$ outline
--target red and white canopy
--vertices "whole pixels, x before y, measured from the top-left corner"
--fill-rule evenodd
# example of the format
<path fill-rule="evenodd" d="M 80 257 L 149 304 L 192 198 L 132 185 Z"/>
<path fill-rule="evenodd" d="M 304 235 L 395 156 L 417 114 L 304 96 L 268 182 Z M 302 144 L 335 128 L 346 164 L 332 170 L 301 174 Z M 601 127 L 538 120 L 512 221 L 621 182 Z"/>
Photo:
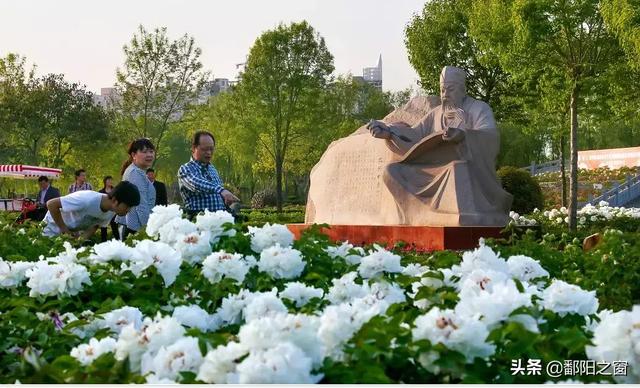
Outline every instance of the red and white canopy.
<path fill-rule="evenodd" d="M 5 177 L 21 179 L 36 179 L 41 176 L 46 176 L 50 178 L 59 178 L 60 174 L 63 173 L 61 169 L 52 168 L 35 166 L 23 165 L 0 165 L 0 177 Z"/>

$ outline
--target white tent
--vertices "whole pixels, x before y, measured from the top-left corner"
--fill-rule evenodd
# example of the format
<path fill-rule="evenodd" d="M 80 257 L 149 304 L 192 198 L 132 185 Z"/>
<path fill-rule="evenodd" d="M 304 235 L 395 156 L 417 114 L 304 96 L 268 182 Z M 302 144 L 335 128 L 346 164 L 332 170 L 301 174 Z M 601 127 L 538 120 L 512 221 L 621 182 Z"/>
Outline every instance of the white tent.
<path fill-rule="evenodd" d="M 49 178 L 59 178 L 60 174 L 63 173 L 61 169 L 34 166 L 24 165 L 0 165 L 0 177 L 14 178 L 21 179 L 36 179 L 42 176 L 46 176 Z"/>

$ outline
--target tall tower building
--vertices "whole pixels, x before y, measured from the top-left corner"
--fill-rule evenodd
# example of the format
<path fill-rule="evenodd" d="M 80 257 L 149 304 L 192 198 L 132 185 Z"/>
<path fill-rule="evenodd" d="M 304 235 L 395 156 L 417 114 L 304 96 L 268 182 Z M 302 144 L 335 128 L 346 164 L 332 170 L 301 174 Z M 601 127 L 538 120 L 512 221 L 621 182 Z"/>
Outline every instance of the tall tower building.
<path fill-rule="evenodd" d="M 369 67 L 363 69 L 363 77 L 366 82 L 382 90 L 382 58 L 381 53 L 376 67 Z"/>

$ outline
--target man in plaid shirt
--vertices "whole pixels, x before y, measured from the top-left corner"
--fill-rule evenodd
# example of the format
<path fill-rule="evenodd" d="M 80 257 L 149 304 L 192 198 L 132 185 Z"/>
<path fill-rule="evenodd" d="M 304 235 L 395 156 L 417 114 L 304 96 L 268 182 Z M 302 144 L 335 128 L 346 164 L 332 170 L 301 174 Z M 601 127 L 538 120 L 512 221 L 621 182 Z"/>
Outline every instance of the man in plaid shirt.
<path fill-rule="evenodd" d="M 192 157 L 190 161 L 179 168 L 178 175 L 178 179 L 181 195 L 184 201 L 187 214 L 191 218 L 195 217 L 197 214 L 206 210 L 212 211 L 223 210 L 235 202 L 239 202 L 239 199 L 229 191 L 225 189 L 217 171 L 214 166 L 210 163 L 215 147 L 215 138 L 211 133 L 204 131 L 199 131 L 194 134 L 192 145 Z"/>
<path fill-rule="evenodd" d="M 86 182 L 86 172 L 84 169 L 80 169 L 75 172 L 75 182 L 69 186 L 68 191 L 69 194 L 73 193 L 77 191 L 88 190 L 94 190 L 90 183 Z"/>

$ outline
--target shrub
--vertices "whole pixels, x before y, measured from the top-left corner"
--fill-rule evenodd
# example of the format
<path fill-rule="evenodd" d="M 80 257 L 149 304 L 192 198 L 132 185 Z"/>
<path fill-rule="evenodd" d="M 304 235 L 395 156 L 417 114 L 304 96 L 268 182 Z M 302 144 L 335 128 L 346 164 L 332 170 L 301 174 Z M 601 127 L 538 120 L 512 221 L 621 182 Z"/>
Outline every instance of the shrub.
<path fill-rule="evenodd" d="M 266 189 L 257 192 L 252 196 L 251 204 L 252 208 L 256 208 L 259 209 L 263 208 L 267 206 L 275 206 L 277 201 L 276 200 L 276 192 L 272 189 Z"/>
<path fill-rule="evenodd" d="M 538 183 L 529 173 L 524 170 L 511 166 L 506 166 L 499 169 L 497 173 L 504 189 L 508 192 L 513 195 L 513 199 L 512 210 L 521 214 L 526 214 L 532 212 L 535 208 L 542 209 L 544 204 L 542 192 Z"/>

